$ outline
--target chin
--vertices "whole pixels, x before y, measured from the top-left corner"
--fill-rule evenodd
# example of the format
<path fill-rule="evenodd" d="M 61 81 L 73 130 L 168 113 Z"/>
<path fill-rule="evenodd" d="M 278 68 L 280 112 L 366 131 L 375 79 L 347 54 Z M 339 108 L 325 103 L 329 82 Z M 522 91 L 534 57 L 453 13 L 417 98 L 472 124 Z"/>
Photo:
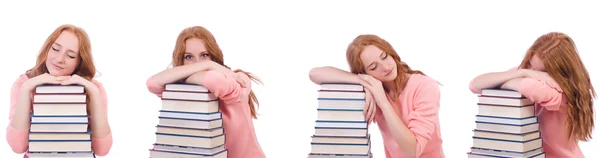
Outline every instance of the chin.
<path fill-rule="evenodd" d="M 383 82 L 387 82 L 392 81 L 396 79 L 396 76 L 385 76 L 381 79 L 378 79 Z"/>
<path fill-rule="evenodd" d="M 390 76 L 385 77 L 385 80 L 388 81 L 392 81 L 396 79 L 397 77 L 397 73 L 392 73 L 394 74 L 390 74 Z"/>
<path fill-rule="evenodd" d="M 49 74 L 53 76 L 68 76 L 64 73 L 55 71 L 50 71 L 49 69 Z"/>

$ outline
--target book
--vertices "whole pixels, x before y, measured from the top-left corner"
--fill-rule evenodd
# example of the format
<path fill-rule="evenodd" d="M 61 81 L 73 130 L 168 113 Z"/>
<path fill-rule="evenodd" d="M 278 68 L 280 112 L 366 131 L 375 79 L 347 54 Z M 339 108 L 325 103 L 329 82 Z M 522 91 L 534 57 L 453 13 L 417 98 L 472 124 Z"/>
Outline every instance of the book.
<path fill-rule="evenodd" d="M 31 116 L 30 124 L 27 156 L 32 158 L 61 157 L 70 157 L 95 158 L 91 145 L 91 133 L 89 125 L 89 118 L 87 112 L 87 97 L 84 87 L 80 85 L 59 85 L 47 84 L 37 86 L 34 91 L 32 104 L 33 108 Z"/>
<path fill-rule="evenodd" d="M 516 91 L 503 89 L 483 89 L 482 94 L 478 96 L 478 112 L 475 123 L 477 125 L 473 131 L 473 141 L 471 150 L 467 153 L 469 158 L 513 157 L 532 157 L 541 158 L 545 157 L 545 153 L 541 150 L 543 142 L 539 126 L 538 118 L 535 114 L 535 103 L 523 95 Z"/>
<path fill-rule="evenodd" d="M 359 84 L 333 83 L 325 83 L 320 85 L 317 98 L 318 102 L 317 113 L 317 117 L 315 122 L 314 133 L 311 137 L 311 151 L 308 156 L 310 158 L 336 158 L 340 157 L 357 158 L 368 158 L 372 157 L 370 139 L 370 135 L 368 131 L 368 125 L 363 115 L 365 103 L 365 96 L 364 87 Z"/>
<path fill-rule="evenodd" d="M 228 151 L 224 148 L 226 140 L 222 119 L 222 114 L 219 109 L 219 99 L 207 89 L 200 85 L 180 83 L 173 83 L 165 85 L 161 100 L 161 110 L 159 111 L 158 122 L 155 133 L 156 139 L 152 149 L 148 151 L 151 158 L 178 157 L 218 158 L 227 158 Z"/>

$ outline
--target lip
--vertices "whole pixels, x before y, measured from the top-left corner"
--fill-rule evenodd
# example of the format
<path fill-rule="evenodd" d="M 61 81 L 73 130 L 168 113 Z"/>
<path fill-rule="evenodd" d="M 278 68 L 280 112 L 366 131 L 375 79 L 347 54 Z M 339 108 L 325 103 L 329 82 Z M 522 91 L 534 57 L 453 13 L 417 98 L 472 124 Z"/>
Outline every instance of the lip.
<path fill-rule="evenodd" d="M 385 76 L 386 76 L 390 75 L 393 71 L 395 69 L 390 70 L 387 74 L 386 72 Z"/>
<path fill-rule="evenodd" d="M 55 64 L 53 64 L 51 65 L 55 67 L 54 68 L 58 70 L 62 70 L 63 68 Z"/>

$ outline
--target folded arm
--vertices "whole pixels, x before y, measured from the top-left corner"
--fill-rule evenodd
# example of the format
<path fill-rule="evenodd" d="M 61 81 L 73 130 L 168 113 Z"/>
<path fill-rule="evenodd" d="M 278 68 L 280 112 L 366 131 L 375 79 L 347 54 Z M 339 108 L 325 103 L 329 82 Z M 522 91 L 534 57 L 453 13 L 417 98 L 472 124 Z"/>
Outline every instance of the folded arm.
<path fill-rule="evenodd" d="M 216 96 L 220 98 L 221 100 L 226 101 L 236 100 L 240 98 L 240 96 L 244 94 L 244 89 L 236 79 L 232 76 L 222 72 L 216 71 L 206 71 L 198 72 L 187 78 L 186 82 L 189 83 L 201 85 L 208 89 L 212 93 Z M 250 80 L 248 76 L 241 72 L 232 74 L 237 75 L 243 79 L 247 85 L 246 89 L 247 88 L 251 88 Z"/>
<path fill-rule="evenodd" d="M 391 108 L 391 104 L 382 106 L 381 112 L 385 118 L 392 135 L 407 157 L 418 157 L 422 154 L 423 150 L 431 139 L 436 129 L 436 123 L 439 122 L 438 116 L 440 100 L 440 93 L 437 82 L 432 82 L 420 86 L 417 91 L 414 102 L 414 111 L 412 111 L 408 117 L 408 121 L 406 125 L 400 120 L 400 116 Z"/>
<path fill-rule="evenodd" d="M 526 73 L 520 70 L 512 69 L 507 71 L 501 72 L 493 72 L 480 75 L 473 79 L 470 83 L 469 88 L 473 93 L 477 94 L 481 94 L 481 90 L 483 89 L 492 88 L 499 88 L 506 82 L 512 79 L 526 77 Z"/>
<path fill-rule="evenodd" d="M 27 79 L 25 75 L 22 75 L 18 80 L 13 83 L 11 90 L 10 98 L 9 123 L 6 130 L 6 139 L 13 152 L 21 154 L 28 150 L 28 141 L 29 137 L 28 133 L 30 128 L 30 120 L 32 99 L 31 96 L 31 88 L 23 85 L 23 84 Z"/>
<path fill-rule="evenodd" d="M 502 88 L 507 89 L 514 90 L 520 92 L 524 96 L 537 103 L 549 110 L 554 111 L 559 110 L 560 105 L 563 103 L 563 94 L 560 88 L 550 86 L 549 84 L 538 79 L 530 78 L 516 78 L 509 81 L 502 85 Z"/>
<path fill-rule="evenodd" d="M 94 80 L 91 86 L 86 86 L 86 91 L 89 97 L 90 97 L 90 101 L 88 106 L 90 114 L 89 115 L 90 121 L 89 125 L 91 126 L 92 136 L 92 147 L 96 155 L 101 156 L 107 155 L 110 150 L 112 146 L 112 134 L 110 126 L 108 122 L 107 109 L 107 97 L 106 92 L 102 84 Z"/>
<path fill-rule="evenodd" d="M 146 82 L 147 87 L 150 92 L 160 97 L 163 90 L 165 84 L 172 83 L 185 79 L 193 74 L 197 72 L 211 70 L 215 63 L 212 61 L 202 61 L 192 64 L 173 67 L 163 71 L 150 77 Z"/>
<path fill-rule="evenodd" d="M 318 67 L 311 69 L 309 73 L 309 77 L 312 82 L 316 84 L 329 83 L 352 83 L 359 84 L 363 82 L 365 82 L 364 81 L 360 79 L 358 75 L 353 73 L 329 66 L 324 66 L 326 67 Z"/>

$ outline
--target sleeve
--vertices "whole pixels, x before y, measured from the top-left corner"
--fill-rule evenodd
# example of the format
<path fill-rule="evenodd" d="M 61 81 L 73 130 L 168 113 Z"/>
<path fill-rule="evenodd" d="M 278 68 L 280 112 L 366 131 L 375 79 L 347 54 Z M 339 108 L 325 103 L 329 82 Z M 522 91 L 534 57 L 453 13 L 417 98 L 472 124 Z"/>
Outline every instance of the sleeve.
<path fill-rule="evenodd" d="M 20 92 L 20 89 L 22 85 L 27 79 L 26 75 L 21 75 L 19 79 L 14 82 L 11 89 L 10 96 L 9 122 L 7 126 L 6 133 L 6 139 L 13 152 L 21 154 L 22 153 L 26 152 L 28 148 L 28 133 L 29 129 L 21 130 L 16 129 L 11 125 L 10 120 L 12 120 L 16 107 Z"/>
<path fill-rule="evenodd" d="M 150 92 L 154 94 L 159 97 L 162 97 L 162 93 L 164 88 L 160 85 L 156 84 L 153 79 L 153 77 L 151 77 L 147 79 L 146 84 L 147 88 L 149 91 Z"/>
<path fill-rule="evenodd" d="M 99 156 L 104 156 L 108 154 L 112 146 L 113 141 L 112 138 L 112 132 L 102 138 L 98 138 L 92 137 L 92 148 L 95 154 Z M 96 81 L 94 81 L 94 83 L 98 88 L 100 92 L 102 99 L 102 105 L 104 106 L 105 114 L 108 114 L 107 108 L 108 102 L 107 95 L 105 89 L 101 83 Z"/>
<path fill-rule="evenodd" d="M 436 129 L 436 124 L 439 123 L 438 114 L 440 103 L 440 91 L 437 82 L 429 82 L 420 86 L 415 94 L 414 107 L 414 111 L 412 111 L 408 117 L 408 121 L 407 126 L 410 131 L 412 131 L 415 136 L 416 140 L 416 151 L 415 155 L 418 157 L 420 156 L 430 140 Z"/>
<path fill-rule="evenodd" d="M 240 84 L 233 77 L 221 72 L 215 71 L 208 71 L 205 75 L 203 83 L 206 88 L 212 93 L 219 98 L 224 101 L 239 101 L 240 97 L 244 91 Z M 250 85 L 251 84 L 248 76 L 241 72 L 239 72 L 234 75 L 239 75 L 249 86 L 245 88 L 251 88 Z"/>
<path fill-rule="evenodd" d="M 553 87 L 542 81 L 537 79 L 531 78 L 524 78 L 521 82 L 519 87 L 517 91 L 534 102 L 539 103 L 543 107 L 551 111 L 555 111 L 559 110 L 560 106 L 562 103 L 563 97 L 562 92 L 559 88 Z"/>

